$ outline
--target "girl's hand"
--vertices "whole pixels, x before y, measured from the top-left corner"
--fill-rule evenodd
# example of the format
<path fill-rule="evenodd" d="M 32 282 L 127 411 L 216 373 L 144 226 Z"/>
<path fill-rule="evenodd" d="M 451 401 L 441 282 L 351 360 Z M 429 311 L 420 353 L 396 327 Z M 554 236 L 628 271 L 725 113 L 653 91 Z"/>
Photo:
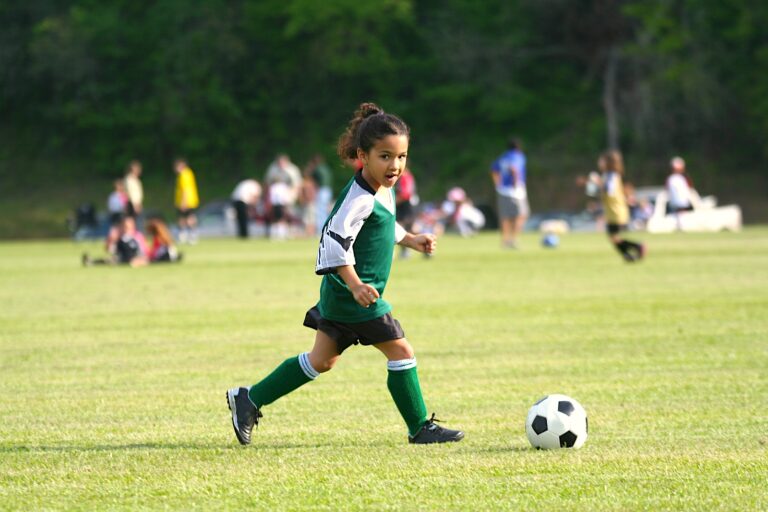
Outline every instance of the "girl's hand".
<path fill-rule="evenodd" d="M 401 244 L 420 252 L 428 254 L 432 254 L 435 252 L 437 244 L 437 237 L 433 234 L 417 234 L 419 235 L 408 234 L 404 240 L 405 244 Z"/>
<path fill-rule="evenodd" d="M 352 292 L 353 296 L 357 303 L 366 308 L 375 303 L 380 296 L 377 290 L 373 287 L 365 283 L 361 283 L 350 287 L 350 291 Z"/>

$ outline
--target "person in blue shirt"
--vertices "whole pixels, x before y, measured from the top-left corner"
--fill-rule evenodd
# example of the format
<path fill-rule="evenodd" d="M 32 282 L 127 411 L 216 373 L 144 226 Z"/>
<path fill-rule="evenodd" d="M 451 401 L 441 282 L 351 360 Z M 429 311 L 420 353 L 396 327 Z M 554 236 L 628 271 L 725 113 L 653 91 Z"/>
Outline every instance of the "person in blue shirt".
<path fill-rule="evenodd" d="M 516 138 L 511 138 L 508 144 L 508 149 L 493 162 L 491 169 L 491 175 L 497 194 L 498 208 L 503 248 L 517 249 L 517 239 L 522 230 L 530 212 L 527 196 L 526 179 L 526 160 L 520 141 Z"/>

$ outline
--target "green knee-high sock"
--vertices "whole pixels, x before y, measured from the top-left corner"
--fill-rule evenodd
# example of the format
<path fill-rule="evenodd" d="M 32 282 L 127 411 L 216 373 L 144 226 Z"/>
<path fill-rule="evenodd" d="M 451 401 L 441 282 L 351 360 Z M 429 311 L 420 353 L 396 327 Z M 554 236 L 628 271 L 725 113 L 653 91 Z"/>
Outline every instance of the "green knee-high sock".
<path fill-rule="evenodd" d="M 248 395 L 250 399 L 257 408 L 271 403 L 317 377 L 318 373 L 312 368 L 306 353 L 287 359 L 276 368 L 265 378 L 250 388 Z"/>
<path fill-rule="evenodd" d="M 408 427 L 409 433 L 412 436 L 416 434 L 426 422 L 427 410 L 422 395 L 418 377 L 415 359 L 398 361 L 389 361 L 387 386 L 394 401 L 400 413 Z"/>

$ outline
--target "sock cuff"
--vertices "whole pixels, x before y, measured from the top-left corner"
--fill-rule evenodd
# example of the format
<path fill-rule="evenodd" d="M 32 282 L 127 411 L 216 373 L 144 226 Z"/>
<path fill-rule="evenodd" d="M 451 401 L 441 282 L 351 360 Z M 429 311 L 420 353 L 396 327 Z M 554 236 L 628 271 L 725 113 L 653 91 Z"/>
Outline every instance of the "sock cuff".
<path fill-rule="evenodd" d="M 305 352 L 298 356 L 298 361 L 301 368 L 304 373 L 309 379 L 314 380 L 319 376 L 319 372 L 314 369 L 309 360 L 309 353 Z"/>
<path fill-rule="evenodd" d="M 387 367 L 389 371 L 403 371 L 411 369 L 416 367 L 417 365 L 415 357 L 410 359 L 406 359 L 393 361 L 387 361 Z"/>

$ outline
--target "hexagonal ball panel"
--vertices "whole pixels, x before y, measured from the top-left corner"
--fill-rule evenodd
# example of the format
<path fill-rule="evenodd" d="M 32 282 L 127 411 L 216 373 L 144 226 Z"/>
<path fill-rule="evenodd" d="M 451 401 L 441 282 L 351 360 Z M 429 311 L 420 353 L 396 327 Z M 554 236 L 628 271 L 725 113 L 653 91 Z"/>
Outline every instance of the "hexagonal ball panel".
<path fill-rule="evenodd" d="M 576 434 L 570 431 L 567 431 L 559 437 L 560 441 L 560 446 L 569 448 L 574 446 L 576 442 L 577 438 Z"/>
<path fill-rule="evenodd" d="M 541 434 L 548 430 L 547 420 L 545 417 L 537 415 L 534 419 L 532 423 L 532 428 L 537 435 Z"/>
<path fill-rule="evenodd" d="M 575 408 L 571 402 L 567 401 L 559 401 L 558 404 L 558 411 L 568 416 L 570 416 L 575 410 Z"/>

